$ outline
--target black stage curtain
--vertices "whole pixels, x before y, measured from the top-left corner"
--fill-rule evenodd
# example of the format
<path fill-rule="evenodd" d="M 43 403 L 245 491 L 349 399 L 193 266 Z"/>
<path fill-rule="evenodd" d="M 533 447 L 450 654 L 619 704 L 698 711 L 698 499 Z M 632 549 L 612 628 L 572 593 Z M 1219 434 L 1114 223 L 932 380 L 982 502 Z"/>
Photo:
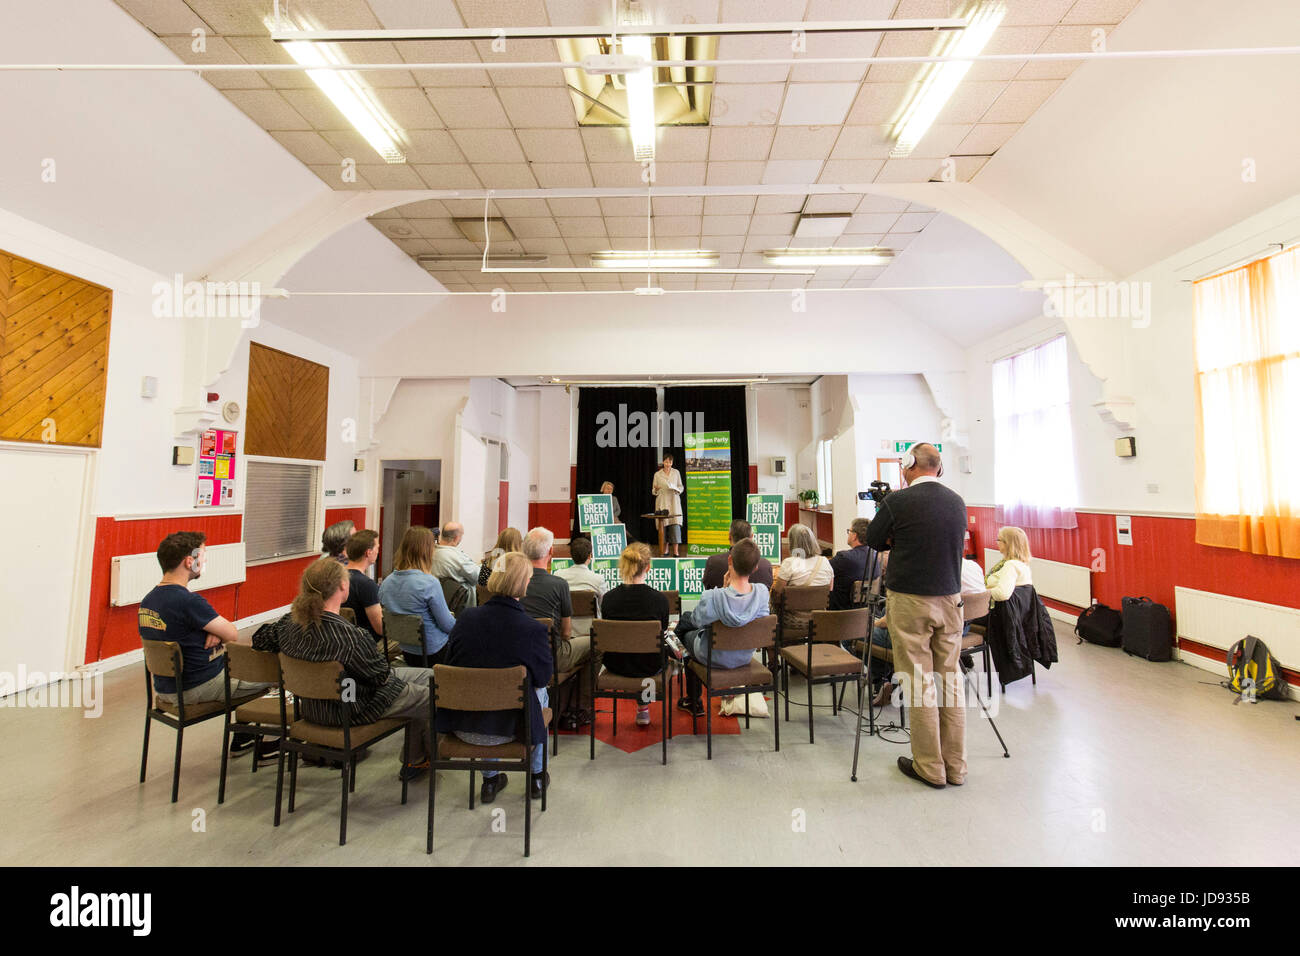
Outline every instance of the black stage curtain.
<path fill-rule="evenodd" d="M 603 481 L 612 481 L 630 540 L 656 541 L 653 521 L 643 521 L 639 516 L 654 510 L 651 488 L 654 471 L 658 466 L 650 428 L 656 409 L 656 389 L 648 387 L 586 387 L 579 390 L 577 457 L 572 534 L 577 535 L 576 494 L 598 494 Z M 620 422 L 637 412 L 645 414 L 644 443 L 638 448 L 621 444 L 627 436 L 618 436 Z M 601 447 L 597 441 L 599 426 L 597 419 L 602 411 L 614 415 L 616 441 L 607 447 Z M 620 406 L 626 406 L 625 414 L 620 417 Z M 634 428 L 630 423 L 627 428 L 630 433 Z"/>
<path fill-rule="evenodd" d="M 664 388 L 664 410 L 670 423 L 675 412 L 684 423 L 689 412 L 692 431 L 729 431 L 731 444 L 732 518 L 744 517 L 749 486 L 748 425 L 746 406 L 746 390 L 744 386 L 682 386 Z M 665 453 L 674 454 L 674 467 L 681 471 L 684 485 L 686 481 L 685 452 L 683 438 L 671 424 L 666 424 L 664 437 Z M 690 506 L 688 493 L 682 496 L 686 541 L 690 540 Z"/>

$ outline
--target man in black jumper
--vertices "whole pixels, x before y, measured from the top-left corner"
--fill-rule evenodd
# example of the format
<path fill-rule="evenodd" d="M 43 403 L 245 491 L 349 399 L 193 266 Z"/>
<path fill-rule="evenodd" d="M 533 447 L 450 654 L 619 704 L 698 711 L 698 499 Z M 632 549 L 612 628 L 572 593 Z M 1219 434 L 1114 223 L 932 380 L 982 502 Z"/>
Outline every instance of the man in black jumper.
<path fill-rule="evenodd" d="M 909 689 L 913 723 L 911 734 L 912 758 L 899 757 L 898 767 L 906 775 L 935 788 L 964 783 L 966 776 L 964 690 L 959 671 L 962 626 L 961 565 L 967 517 L 963 498 L 937 481 L 943 470 L 940 454 L 931 444 L 918 443 L 904 457 L 902 474 L 908 486 L 885 497 L 869 526 L 866 543 L 874 549 L 891 551 L 885 581 L 888 592 L 886 615 L 896 669 Z"/>

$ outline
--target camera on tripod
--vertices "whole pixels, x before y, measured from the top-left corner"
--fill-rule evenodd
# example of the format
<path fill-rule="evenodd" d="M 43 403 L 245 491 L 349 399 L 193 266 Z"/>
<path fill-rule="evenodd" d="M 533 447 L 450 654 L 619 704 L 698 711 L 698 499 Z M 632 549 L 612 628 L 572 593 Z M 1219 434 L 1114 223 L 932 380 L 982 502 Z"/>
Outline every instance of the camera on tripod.
<path fill-rule="evenodd" d="M 882 502 L 887 495 L 891 492 L 891 488 L 888 482 L 878 480 L 870 482 L 870 490 L 864 493 L 866 497 L 878 504 Z"/>

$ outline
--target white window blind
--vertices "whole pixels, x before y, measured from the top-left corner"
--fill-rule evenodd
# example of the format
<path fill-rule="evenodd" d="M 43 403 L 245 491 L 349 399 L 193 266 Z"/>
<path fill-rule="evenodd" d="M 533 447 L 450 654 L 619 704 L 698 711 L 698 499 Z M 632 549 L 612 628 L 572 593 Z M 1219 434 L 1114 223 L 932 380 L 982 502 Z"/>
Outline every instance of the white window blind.
<path fill-rule="evenodd" d="M 302 464 L 248 460 L 243 533 L 246 547 L 246 560 L 251 561 L 318 551 L 321 531 L 319 524 L 319 504 L 320 466 Z"/>

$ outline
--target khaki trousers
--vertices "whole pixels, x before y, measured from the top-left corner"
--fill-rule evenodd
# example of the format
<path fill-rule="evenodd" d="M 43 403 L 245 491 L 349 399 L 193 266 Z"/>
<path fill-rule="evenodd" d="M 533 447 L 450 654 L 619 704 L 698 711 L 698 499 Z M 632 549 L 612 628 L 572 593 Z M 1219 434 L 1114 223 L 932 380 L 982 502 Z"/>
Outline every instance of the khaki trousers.
<path fill-rule="evenodd" d="M 911 743 L 914 769 L 930 782 L 962 784 L 966 776 L 964 687 L 959 666 L 963 620 L 960 594 L 933 597 L 892 592 L 888 596 L 886 618 L 892 644 L 895 670 L 899 676 L 905 703 L 912 708 Z"/>

